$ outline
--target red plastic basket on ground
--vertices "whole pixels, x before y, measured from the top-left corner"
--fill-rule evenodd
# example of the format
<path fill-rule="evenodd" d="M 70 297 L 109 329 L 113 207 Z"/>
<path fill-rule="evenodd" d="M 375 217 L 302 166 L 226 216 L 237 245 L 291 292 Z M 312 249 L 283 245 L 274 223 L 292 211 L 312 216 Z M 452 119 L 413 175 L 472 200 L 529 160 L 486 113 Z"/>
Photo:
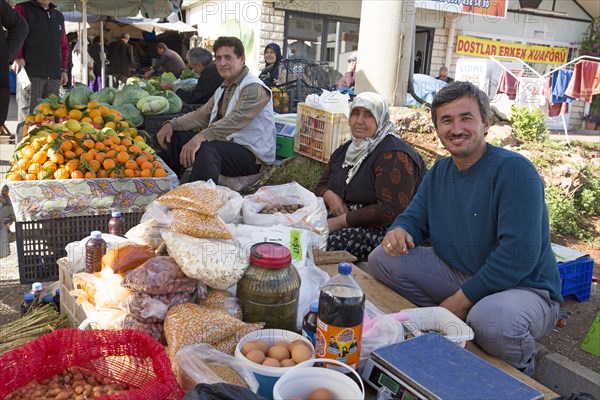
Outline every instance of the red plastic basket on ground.
<path fill-rule="evenodd" d="M 113 381 L 126 384 L 134 388 L 118 395 L 107 395 L 100 398 L 107 400 L 178 400 L 183 398 L 184 393 L 176 381 L 171 368 L 171 363 L 163 346 L 144 333 L 133 330 L 91 330 L 62 329 L 47 334 L 0 357 L 0 399 L 33 380 L 41 381 L 61 372 L 72 366 L 78 366 L 97 373 Z"/>

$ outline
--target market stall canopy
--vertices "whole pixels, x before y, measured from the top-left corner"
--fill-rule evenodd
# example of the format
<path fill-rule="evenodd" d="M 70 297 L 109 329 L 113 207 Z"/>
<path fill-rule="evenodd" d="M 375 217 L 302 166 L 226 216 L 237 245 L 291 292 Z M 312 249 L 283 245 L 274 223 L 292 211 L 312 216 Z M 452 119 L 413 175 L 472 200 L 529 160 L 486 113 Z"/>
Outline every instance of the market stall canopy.
<path fill-rule="evenodd" d="M 76 11 L 90 15 L 98 15 L 116 17 L 131 17 L 136 16 L 141 13 L 144 18 L 163 18 L 180 9 L 182 0 L 52 0 L 52 3 L 56 5 L 60 12 Z M 17 0 L 16 3 L 20 3 L 29 0 Z"/>

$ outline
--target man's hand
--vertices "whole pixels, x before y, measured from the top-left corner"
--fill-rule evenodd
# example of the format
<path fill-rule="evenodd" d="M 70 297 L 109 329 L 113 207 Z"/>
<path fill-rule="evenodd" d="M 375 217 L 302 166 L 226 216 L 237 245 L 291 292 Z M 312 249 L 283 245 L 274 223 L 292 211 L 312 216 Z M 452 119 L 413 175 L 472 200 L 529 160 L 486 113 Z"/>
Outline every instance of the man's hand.
<path fill-rule="evenodd" d="M 198 133 L 189 141 L 184 145 L 181 151 L 180 156 L 180 163 L 183 168 L 188 168 L 194 165 L 196 152 L 200 149 L 202 142 L 206 141 L 206 139 L 202 133 Z"/>
<path fill-rule="evenodd" d="M 467 315 L 473 304 L 463 293 L 462 289 L 459 289 L 456 293 L 444 300 L 439 306 L 446 308 L 463 321 L 466 320 Z"/>
<path fill-rule="evenodd" d="M 13 71 L 17 74 L 19 73 L 21 69 L 25 66 L 25 60 L 22 58 L 18 58 L 20 59 L 17 59 L 13 62 L 12 67 Z"/>
<path fill-rule="evenodd" d="M 347 71 L 350 72 L 355 72 L 356 68 L 357 61 L 355 60 L 351 60 L 348 65 L 348 67 Z"/>
<path fill-rule="evenodd" d="M 326 206 L 330 211 L 333 216 L 339 216 L 348 213 L 348 209 L 345 203 L 336 193 L 331 190 L 327 190 L 323 195 L 323 199 Z"/>
<path fill-rule="evenodd" d="M 172 125 L 171 123 L 167 123 L 162 126 L 162 127 L 158 132 L 156 135 L 157 141 L 161 148 L 165 149 L 166 150 L 168 146 L 169 142 L 170 143 L 173 132 Z"/>
<path fill-rule="evenodd" d="M 387 255 L 393 256 L 397 256 L 408 253 L 408 249 L 415 247 L 413 239 L 411 235 L 402 228 L 398 227 L 391 231 L 386 234 L 381 244 L 384 251 Z"/>
<path fill-rule="evenodd" d="M 144 75 L 143 77 L 146 79 L 153 75 L 155 71 L 154 70 L 153 68 L 150 68 Z"/>
<path fill-rule="evenodd" d="M 164 83 L 163 81 L 160 85 L 163 90 L 173 90 L 174 88 L 174 84 L 172 82 L 166 81 Z"/>
<path fill-rule="evenodd" d="M 68 77 L 67 72 L 63 71 L 61 71 L 61 80 L 60 84 L 61 86 L 65 86 L 68 82 Z"/>

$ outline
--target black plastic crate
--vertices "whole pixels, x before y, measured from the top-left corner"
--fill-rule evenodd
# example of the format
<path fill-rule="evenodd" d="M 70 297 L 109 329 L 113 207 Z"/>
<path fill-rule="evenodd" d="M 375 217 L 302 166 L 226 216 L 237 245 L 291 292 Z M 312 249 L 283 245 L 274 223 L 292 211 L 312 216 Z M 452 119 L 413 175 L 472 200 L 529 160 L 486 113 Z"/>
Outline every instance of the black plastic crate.
<path fill-rule="evenodd" d="M 107 231 L 108 222 L 111 217 L 110 214 L 79 216 L 33 221 L 15 222 L 20 281 L 23 285 L 39 281 L 57 281 L 59 277 L 59 269 L 57 260 L 67 255 L 65 248 L 69 243 L 82 240 L 95 230 Z M 144 212 L 122 213 L 127 230 L 138 224 Z"/>
<path fill-rule="evenodd" d="M 291 113 L 296 113 L 298 104 L 304 102 L 307 96 L 311 94 L 321 94 L 322 90 L 321 88 L 309 85 L 301 79 L 283 84 L 272 87 L 273 108 L 275 112 L 280 114 Z"/>
<path fill-rule="evenodd" d="M 156 150 L 160 150 L 158 145 L 155 139 L 158 132 L 162 127 L 165 122 L 177 117 L 184 115 L 180 113 L 178 114 L 150 115 L 144 116 L 144 121 L 141 127 L 143 129 L 150 135 L 151 139 L 148 143 Z"/>
<path fill-rule="evenodd" d="M 284 59 L 286 83 L 287 83 L 301 79 L 307 84 L 311 86 L 324 88 L 329 86 L 328 80 L 329 74 L 329 64 L 326 62 L 321 62 L 310 59 Z"/>

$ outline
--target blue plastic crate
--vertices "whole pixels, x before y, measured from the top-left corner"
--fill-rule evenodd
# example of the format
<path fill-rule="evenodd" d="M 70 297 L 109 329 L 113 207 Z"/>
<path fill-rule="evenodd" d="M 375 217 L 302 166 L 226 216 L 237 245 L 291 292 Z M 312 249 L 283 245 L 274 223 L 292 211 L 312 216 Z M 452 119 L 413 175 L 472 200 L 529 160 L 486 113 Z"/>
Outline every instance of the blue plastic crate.
<path fill-rule="evenodd" d="M 594 261 L 591 257 L 583 257 L 572 261 L 557 264 L 562 281 L 562 286 L 561 293 L 563 297 L 572 293 L 579 302 L 583 302 L 589 300 L 591 291 L 592 277 Z"/>

